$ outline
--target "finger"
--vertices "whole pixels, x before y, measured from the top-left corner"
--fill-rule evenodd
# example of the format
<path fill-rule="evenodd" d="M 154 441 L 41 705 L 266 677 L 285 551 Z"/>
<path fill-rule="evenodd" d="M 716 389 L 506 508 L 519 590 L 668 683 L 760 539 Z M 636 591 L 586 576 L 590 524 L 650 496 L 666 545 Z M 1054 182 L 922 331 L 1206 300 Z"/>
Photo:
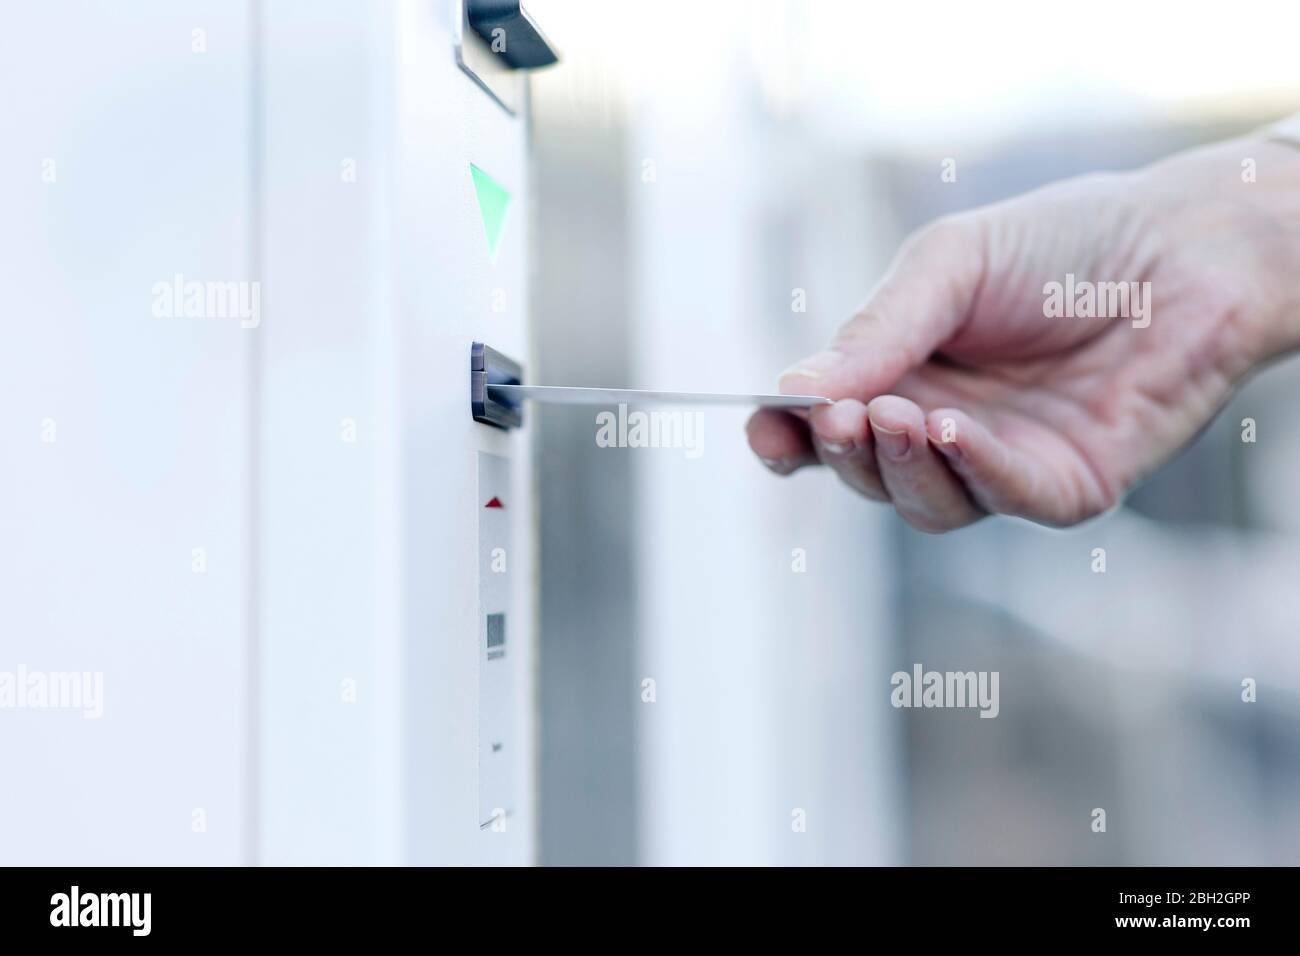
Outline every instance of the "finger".
<path fill-rule="evenodd" d="M 756 411 L 746 423 L 746 432 L 750 447 L 770 470 L 781 475 L 788 475 L 802 467 L 819 463 L 806 424 L 788 413 L 772 408 L 763 408 Z"/>
<path fill-rule="evenodd" d="M 1022 516 L 1045 523 L 1065 524 L 1078 519 L 1071 516 L 1073 497 L 1054 487 L 1052 475 L 1041 462 L 1018 451 L 998 437 L 979 421 L 957 409 L 939 408 L 927 414 L 926 429 L 930 443 L 962 480 L 971 496 L 981 506 L 991 512 Z"/>
<path fill-rule="evenodd" d="M 839 330 L 829 349 L 796 363 L 780 376 L 779 387 L 785 393 L 822 395 L 834 399 L 850 397 L 865 399 L 886 391 L 910 369 L 924 362 L 935 350 L 959 331 L 980 288 L 983 271 L 982 233 L 972 218 L 945 219 L 916 235 L 904 245 L 886 276 L 863 308 Z"/>
<path fill-rule="evenodd" d="M 970 524 L 985 513 L 973 503 L 965 488 L 928 442 L 926 418 L 918 405 L 898 396 L 879 396 L 866 406 L 877 449 L 876 455 L 883 483 L 900 515 L 918 530 L 930 532 L 947 531 Z"/>
<path fill-rule="evenodd" d="M 877 467 L 874 444 L 865 405 L 854 399 L 844 399 L 831 406 L 815 408 L 810 416 L 814 448 L 822 462 L 834 470 L 847 485 L 867 497 L 879 501 L 889 501 L 889 496 L 883 484 Z"/>

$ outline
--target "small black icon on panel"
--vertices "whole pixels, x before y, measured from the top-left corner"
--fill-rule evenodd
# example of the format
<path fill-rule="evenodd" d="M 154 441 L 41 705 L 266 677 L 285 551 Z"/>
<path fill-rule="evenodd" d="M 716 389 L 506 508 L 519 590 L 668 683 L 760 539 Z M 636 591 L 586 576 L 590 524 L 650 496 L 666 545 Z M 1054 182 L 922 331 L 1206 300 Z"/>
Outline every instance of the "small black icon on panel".
<path fill-rule="evenodd" d="M 505 617 L 504 613 L 495 613 L 487 615 L 486 645 L 487 660 L 493 660 L 504 657 L 506 648 Z"/>

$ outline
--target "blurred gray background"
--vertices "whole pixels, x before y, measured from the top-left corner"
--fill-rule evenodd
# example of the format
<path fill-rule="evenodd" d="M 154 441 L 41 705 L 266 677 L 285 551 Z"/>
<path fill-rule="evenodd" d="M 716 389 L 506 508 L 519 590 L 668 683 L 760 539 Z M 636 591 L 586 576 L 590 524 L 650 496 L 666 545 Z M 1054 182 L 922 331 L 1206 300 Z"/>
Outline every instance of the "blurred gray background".
<path fill-rule="evenodd" d="M 1106 517 L 1064 533 L 997 518 L 942 538 L 925 537 L 816 472 L 781 480 L 766 473 L 745 449 L 742 411 L 708 411 L 703 456 L 689 460 L 679 450 L 597 448 L 592 409 L 542 409 L 535 435 L 541 510 L 541 842 L 543 863 L 1295 864 L 1300 858 L 1300 502 L 1294 491 L 1300 470 L 1300 364 L 1287 362 L 1252 380 L 1194 445 Z M 819 347 L 864 298 L 907 233 L 931 219 L 1089 170 L 1131 168 L 1176 150 L 1243 132 L 1300 109 L 1296 13 L 1286 4 L 1008 4 L 996 15 L 961 4 L 733 3 L 638 5 L 538 1 L 535 5 L 565 60 L 533 81 L 535 382 L 712 390 L 766 391 L 784 366 Z M 889 675 L 917 661 L 931 669 L 1000 671 L 1001 714 L 891 709 Z M 1257 443 L 1239 440 L 1243 417 L 1257 421 Z M 1107 809 L 1107 833 L 1090 831 L 1094 807 Z M 1258 702 L 1241 702 L 1242 679 L 1258 681 Z M 1107 573 L 1091 572 L 1096 547 L 1107 549 Z M 946 159 L 957 161 L 956 182 L 940 180 Z"/>

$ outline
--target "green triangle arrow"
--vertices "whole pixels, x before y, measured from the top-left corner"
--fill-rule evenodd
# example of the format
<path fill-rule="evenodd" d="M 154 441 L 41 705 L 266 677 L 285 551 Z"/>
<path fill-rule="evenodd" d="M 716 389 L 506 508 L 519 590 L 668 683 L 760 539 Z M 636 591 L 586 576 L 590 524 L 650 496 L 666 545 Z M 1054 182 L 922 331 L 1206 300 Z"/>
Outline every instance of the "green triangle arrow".
<path fill-rule="evenodd" d="M 470 163 L 470 169 L 480 212 L 483 222 L 490 255 L 495 258 L 501 236 L 510 199 L 508 191 L 484 171 Z"/>

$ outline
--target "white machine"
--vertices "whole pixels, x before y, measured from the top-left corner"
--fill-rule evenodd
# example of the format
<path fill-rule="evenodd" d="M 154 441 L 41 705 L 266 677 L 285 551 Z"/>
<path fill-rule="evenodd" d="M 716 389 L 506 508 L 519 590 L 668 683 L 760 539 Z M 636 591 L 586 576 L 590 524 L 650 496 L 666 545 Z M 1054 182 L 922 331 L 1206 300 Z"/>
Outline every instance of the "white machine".
<path fill-rule="evenodd" d="M 0 864 L 525 863 L 535 860 L 533 513 L 525 430 L 475 422 L 469 406 L 471 342 L 527 364 L 527 98 L 522 71 L 555 57 L 516 1 L 159 3 L 78 7 L 72 30 L 60 3 L 24 6 L 0 63 L 6 96 L 0 241 L 9 314 L 0 390 L 3 599 L 0 736 L 7 785 L 0 789 Z"/>

